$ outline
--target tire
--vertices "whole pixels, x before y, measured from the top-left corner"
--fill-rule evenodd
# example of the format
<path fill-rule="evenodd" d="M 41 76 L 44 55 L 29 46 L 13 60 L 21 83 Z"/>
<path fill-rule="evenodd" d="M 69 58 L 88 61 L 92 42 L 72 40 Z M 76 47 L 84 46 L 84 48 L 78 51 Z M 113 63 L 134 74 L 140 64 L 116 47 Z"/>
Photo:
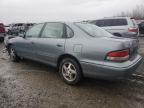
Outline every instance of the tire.
<path fill-rule="evenodd" d="M 64 82 L 70 85 L 74 85 L 78 84 L 81 80 L 82 78 L 81 69 L 78 63 L 73 59 L 69 58 L 67 58 L 63 59 L 60 63 L 59 68 L 59 73 L 61 77 Z"/>
<path fill-rule="evenodd" d="M 9 52 L 10 60 L 13 62 L 18 62 L 19 60 L 19 58 L 16 53 L 15 49 L 11 46 L 9 48 Z"/>

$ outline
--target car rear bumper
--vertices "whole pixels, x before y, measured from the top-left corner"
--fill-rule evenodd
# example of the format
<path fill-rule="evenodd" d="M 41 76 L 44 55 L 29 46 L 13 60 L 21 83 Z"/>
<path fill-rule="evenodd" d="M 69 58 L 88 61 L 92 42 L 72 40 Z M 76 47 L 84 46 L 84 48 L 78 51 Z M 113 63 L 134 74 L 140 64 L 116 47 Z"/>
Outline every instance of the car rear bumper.
<path fill-rule="evenodd" d="M 105 62 L 101 64 L 97 64 L 84 62 L 81 62 L 82 67 L 84 76 L 86 77 L 90 77 L 104 79 L 114 80 L 119 79 L 123 79 L 128 77 L 133 73 L 134 73 L 137 68 L 141 63 L 142 61 L 142 57 L 140 55 L 136 55 L 135 59 L 131 61 L 130 60 L 122 63 L 121 63 Z"/>

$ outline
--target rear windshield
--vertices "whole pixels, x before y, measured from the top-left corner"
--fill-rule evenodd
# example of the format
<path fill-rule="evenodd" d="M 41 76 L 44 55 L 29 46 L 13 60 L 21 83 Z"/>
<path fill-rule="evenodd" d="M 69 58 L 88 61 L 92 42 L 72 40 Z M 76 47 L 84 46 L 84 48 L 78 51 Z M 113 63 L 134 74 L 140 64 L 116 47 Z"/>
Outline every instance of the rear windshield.
<path fill-rule="evenodd" d="M 96 37 L 112 37 L 113 35 L 103 29 L 98 27 L 95 25 L 87 23 L 75 23 L 76 25 L 77 26 L 86 33 L 91 36 Z"/>
<path fill-rule="evenodd" d="M 123 26 L 128 24 L 126 19 L 105 19 L 103 20 L 97 20 L 95 24 L 98 26 L 102 27 L 105 26 Z"/>

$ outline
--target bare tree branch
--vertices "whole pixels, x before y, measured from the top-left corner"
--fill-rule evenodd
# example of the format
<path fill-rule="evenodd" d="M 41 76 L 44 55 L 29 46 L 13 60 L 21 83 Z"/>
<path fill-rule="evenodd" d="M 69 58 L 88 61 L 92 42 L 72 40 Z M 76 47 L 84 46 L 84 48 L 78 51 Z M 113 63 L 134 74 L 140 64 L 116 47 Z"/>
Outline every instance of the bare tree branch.
<path fill-rule="evenodd" d="M 130 12 L 122 12 L 116 16 L 130 17 L 132 17 L 138 20 L 143 20 L 144 18 L 144 5 L 137 5 L 139 6 L 135 6 L 137 7 Z"/>

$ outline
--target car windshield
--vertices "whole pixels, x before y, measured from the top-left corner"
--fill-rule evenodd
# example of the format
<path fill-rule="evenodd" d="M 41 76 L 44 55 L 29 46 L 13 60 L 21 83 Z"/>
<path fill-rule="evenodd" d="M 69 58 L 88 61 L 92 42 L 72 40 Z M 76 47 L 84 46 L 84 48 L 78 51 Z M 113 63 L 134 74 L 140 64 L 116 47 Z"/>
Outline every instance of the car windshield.
<path fill-rule="evenodd" d="M 75 23 L 79 28 L 89 35 L 95 37 L 113 37 L 113 35 L 101 28 L 95 25 L 87 23 Z"/>

